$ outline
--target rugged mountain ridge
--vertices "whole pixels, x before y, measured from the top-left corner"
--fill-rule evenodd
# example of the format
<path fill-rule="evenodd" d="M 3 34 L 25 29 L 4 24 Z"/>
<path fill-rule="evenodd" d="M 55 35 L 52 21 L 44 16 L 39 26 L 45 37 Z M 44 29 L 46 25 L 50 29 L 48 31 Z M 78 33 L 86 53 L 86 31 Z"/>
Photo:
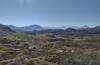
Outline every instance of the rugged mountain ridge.
<path fill-rule="evenodd" d="M 46 33 L 50 32 L 48 33 L 55 32 L 61 32 L 75 34 L 87 34 L 87 33 L 91 34 L 89 33 L 94 34 L 100 34 L 100 26 L 92 27 L 88 27 L 88 26 L 77 28 L 77 29 L 72 27 L 64 29 L 60 29 L 59 27 L 55 29 L 54 27 L 54 30 L 52 26 L 51 30 L 49 27 L 49 29 L 45 27 L 43 27 L 39 25 L 33 25 L 22 27 L 18 27 L 10 25 L 4 25 L 0 24 L 0 31 L 3 30 L 1 31 L 11 32 L 15 31 L 18 32 L 42 32 L 43 33 L 48 32 Z"/>

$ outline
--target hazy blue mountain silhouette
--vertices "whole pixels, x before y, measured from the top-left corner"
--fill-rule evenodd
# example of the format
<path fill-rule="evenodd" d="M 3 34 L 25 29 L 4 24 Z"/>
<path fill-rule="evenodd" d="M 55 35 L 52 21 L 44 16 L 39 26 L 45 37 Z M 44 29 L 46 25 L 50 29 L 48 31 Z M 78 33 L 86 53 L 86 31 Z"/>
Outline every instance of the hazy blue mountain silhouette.
<path fill-rule="evenodd" d="M 44 29 L 42 26 L 38 25 L 33 25 L 22 27 L 18 27 L 10 25 L 9 24 L 9 28 L 10 28 L 15 31 L 20 32 L 28 32 L 35 31 L 39 31 Z"/>
<path fill-rule="evenodd" d="M 10 25 L 8 27 L 15 31 L 20 32 L 32 32 L 36 31 L 41 32 L 63 32 L 77 34 L 75 33 L 80 34 L 84 34 L 91 33 L 96 34 L 100 33 L 100 26 L 93 27 L 83 26 L 79 28 L 75 28 L 71 27 L 65 29 L 58 27 L 54 28 L 56 27 L 48 27 L 50 28 L 46 27 L 43 27 L 39 25 L 33 25 L 22 27 L 18 27 Z"/>

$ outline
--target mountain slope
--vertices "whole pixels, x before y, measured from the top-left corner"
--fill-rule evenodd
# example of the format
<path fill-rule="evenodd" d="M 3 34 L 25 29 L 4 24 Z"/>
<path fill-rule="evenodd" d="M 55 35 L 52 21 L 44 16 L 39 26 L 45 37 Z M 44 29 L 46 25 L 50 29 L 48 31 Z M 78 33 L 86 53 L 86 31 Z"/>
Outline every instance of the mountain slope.
<path fill-rule="evenodd" d="M 0 24 L 0 35 L 4 35 L 9 34 L 15 32 L 7 26 L 5 25 Z"/>
<path fill-rule="evenodd" d="M 9 28 L 10 28 L 15 31 L 20 32 L 31 32 L 36 30 L 37 31 L 38 31 L 45 29 L 41 26 L 37 25 L 33 25 L 22 27 L 18 27 L 10 25 L 9 24 Z"/>

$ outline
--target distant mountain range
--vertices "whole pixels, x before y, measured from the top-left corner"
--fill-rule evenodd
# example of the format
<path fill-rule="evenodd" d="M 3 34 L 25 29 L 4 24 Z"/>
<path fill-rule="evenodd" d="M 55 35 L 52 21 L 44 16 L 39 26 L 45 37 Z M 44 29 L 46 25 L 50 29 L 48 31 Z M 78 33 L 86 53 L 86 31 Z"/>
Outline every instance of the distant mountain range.
<path fill-rule="evenodd" d="M 10 25 L 8 25 L 8 27 L 17 32 L 30 32 L 35 31 L 39 31 L 44 29 L 42 26 L 38 25 L 33 25 L 22 27 L 18 27 Z"/>
<path fill-rule="evenodd" d="M 17 32 L 27 32 L 38 31 L 50 29 L 66 29 L 66 27 L 65 26 L 59 27 L 45 27 L 38 25 L 33 25 L 22 27 L 17 27 L 12 25 L 8 25 L 8 27 Z"/>
<path fill-rule="evenodd" d="M 85 33 L 94 34 L 100 34 L 100 26 L 92 27 L 84 26 L 82 27 L 81 27 L 77 29 L 72 28 L 68 28 L 65 30 L 67 33 L 71 33 L 82 34 L 87 34 Z"/>
<path fill-rule="evenodd" d="M 74 27 L 76 26 L 67 28 L 65 26 L 61 27 L 45 27 L 38 25 L 33 25 L 22 27 L 18 27 L 10 25 L 4 25 L 0 24 L 0 33 L 3 32 L 7 33 L 10 32 L 15 32 L 13 31 L 18 32 L 54 32 L 54 33 L 58 32 L 62 32 L 74 34 L 82 34 L 89 33 L 96 34 L 100 34 L 100 26 L 92 27 L 85 26 L 78 28 L 80 27 Z"/>

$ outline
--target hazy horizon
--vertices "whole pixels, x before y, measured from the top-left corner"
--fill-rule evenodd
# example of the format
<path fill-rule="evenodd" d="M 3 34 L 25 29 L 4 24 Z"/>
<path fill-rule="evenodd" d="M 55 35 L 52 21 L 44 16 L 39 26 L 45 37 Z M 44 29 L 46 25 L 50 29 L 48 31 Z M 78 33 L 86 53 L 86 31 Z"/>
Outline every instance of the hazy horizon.
<path fill-rule="evenodd" d="M 55 27 L 68 26 L 66 27 L 75 26 L 84 26 L 86 25 L 91 27 L 100 25 L 100 0 L 0 0 L 0 24 L 11 25 L 12 25 L 20 27 L 31 25 L 38 25 L 51 27 Z"/>

